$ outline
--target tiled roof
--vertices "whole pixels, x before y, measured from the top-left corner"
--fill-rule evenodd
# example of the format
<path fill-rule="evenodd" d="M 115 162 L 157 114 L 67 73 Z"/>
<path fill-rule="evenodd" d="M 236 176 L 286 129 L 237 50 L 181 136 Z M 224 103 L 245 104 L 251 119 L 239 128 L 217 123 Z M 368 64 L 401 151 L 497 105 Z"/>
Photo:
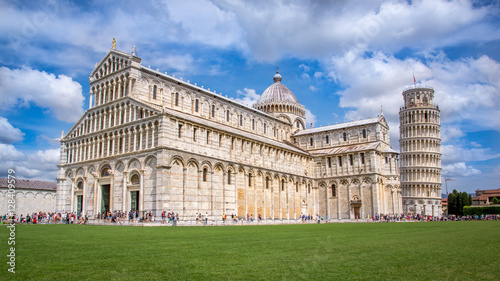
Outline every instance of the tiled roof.
<path fill-rule="evenodd" d="M 19 179 L 15 179 L 15 181 L 14 185 L 16 189 L 22 189 L 39 190 L 43 190 L 56 191 L 57 189 L 57 183 L 55 182 L 44 181 L 34 180 Z M 8 179 L 6 178 L 0 178 L 0 187 L 4 188 L 8 188 Z"/>
<path fill-rule="evenodd" d="M 335 130 L 350 127 L 360 126 L 365 125 L 372 124 L 380 122 L 382 117 L 378 117 L 376 118 L 372 118 L 356 121 L 345 123 L 332 125 L 323 127 L 319 127 L 300 131 L 295 134 L 294 136 L 306 135 L 309 134 L 321 132 L 326 131 Z"/>
<path fill-rule="evenodd" d="M 331 148 L 323 149 L 312 151 L 310 153 L 315 156 L 324 155 L 341 154 L 346 153 L 350 153 L 360 151 L 373 150 L 377 148 L 380 144 L 380 142 L 371 142 L 373 143 L 361 144 L 344 146 Z"/>

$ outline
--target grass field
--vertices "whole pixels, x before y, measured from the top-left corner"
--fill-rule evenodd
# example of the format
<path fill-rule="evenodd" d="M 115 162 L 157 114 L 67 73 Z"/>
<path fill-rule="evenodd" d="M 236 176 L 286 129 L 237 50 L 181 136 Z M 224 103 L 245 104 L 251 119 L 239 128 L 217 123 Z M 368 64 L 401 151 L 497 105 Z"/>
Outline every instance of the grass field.
<path fill-rule="evenodd" d="M 500 221 L 480 221 L 473 222 L 389 223 L 254 226 L 206 227 L 151 227 L 64 225 L 22 225 L 16 227 L 16 275 L 7 272 L 8 230 L 3 224 L 0 229 L 0 243 L 2 251 L 0 280 L 20 279 L 41 280 L 135 280 L 139 279 L 212 280 L 226 279 L 269 280 L 350 280 L 354 279 L 377 280 L 442 280 L 446 279 L 467 280 L 498 280 L 500 276 Z"/>

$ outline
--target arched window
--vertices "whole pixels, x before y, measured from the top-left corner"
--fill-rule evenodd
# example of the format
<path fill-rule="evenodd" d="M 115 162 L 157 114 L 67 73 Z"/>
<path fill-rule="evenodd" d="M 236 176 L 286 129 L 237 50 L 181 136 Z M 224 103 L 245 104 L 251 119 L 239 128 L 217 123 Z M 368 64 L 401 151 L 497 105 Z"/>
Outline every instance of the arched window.
<path fill-rule="evenodd" d="M 298 120 L 296 123 L 297 128 L 300 128 L 300 122 Z"/>
<path fill-rule="evenodd" d="M 362 134 L 364 139 L 365 138 L 367 137 L 366 130 L 367 129 L 363 129 Z"/>
<path fill-rule="evenodd" d="M 179 106 L 179 93 L 175 93 L 175 99 L 174 104 L 175 106 Z"/>
<path fill-rule="evenodd" d="M 231 172 L 229 169 L 227 172 L 227 176 L 228 180 L 227 179 L 227 184 L 231 184 Z"/>
<path fill-rule="evenodd" d="M 153 94 L 152 98 L 155 99 L 156 99 L 157 91 L 157 85 L 154 85 L 153 88 Z"/>
<path fill-rule="evenodd" d="M 255 130 L 255 121 L 256 120 L 252 119 L 252 130 Z"/>
<path fill-rule="evenodd" d="M 130 180 L 131 184 L 136 185 L 140 183 L 140 179 L 138 174 L 134 174 L 132 175 Z"/>
<path fill-rule="evenodd" d="M 270 180 L 269 177 L 266 177 L 266 189 L 269 189 L 269 184 Z"/>
<path fill-rule="evenodd" d="M 326 135 L 326 144 L 329 144 L 329 137 L 330 136 Z"/>
<path fill-rule="evenodd" d="M 207 172 L 208 172 L 207 168 L 204 168 L 203 171 L 203 177 L 202 175 L 203 182 L 206 182 L 207 180 Z"/>
<path fill-rule="evenodd" d="M 336 197 L 336 186 L 334 183 L 331 187 L 331 193 L 332 195 L 330 196 L 335 197 Z"/>
<path fill-rule="evenodd" d="M 296 192 L 299 192 L 299 186 L 298 188 L 299 185 L 297 181 L 296 184 Z"/>
<path fill-rule="evenodd" d="M 248 186 L 251 187 L 252 183 L 252 175 L 250 172 L 248 175 Z"/>
<path fill-rule="evenodd" d="M 199 110 L 199 101 L 197 98 L 195 101 L 195 112 L 198 112 Z"/>
<path fill-rule="evenodd" d="M 281 190 L 284 191 L 285 187 L 285 181 L 286 180 L 282 179 L 281 184 Z"/>
<path fill-rule="evenodd" d="M 83 188 L 83 182 L 81 181 L 80 180 L 77 184 L 76 188 L 80 190 L 84 189 Z"/>
<path fill-rule="evenodd" d="M 308 192 L 310 195 L 311 192 L 311 188 L 309 183 L 308 185 Z"/>
<path fill-rule="evenodd" d="M 110 175 L 110 171 L 109 167 L 104 167 L 101 171 L 101 177 L 105 177 Z"/>
<path fill-rule="evenodd" d="M 267 125 L 268 124 L 264 123 L 263 131 L 265 135 L 267 131 Z"/>
<path fill-rule="evenodd" d="M 230 120 L 230 112 L 228 109 L 226 112 L 226 121 L 229 122 Z"/>
<path fill-rule="evenodd" d="M 212 105 L 211 115 L 213 119 L 215 116 L 215 105 Z"/>
<path fill-rule="evenodd" d="M 347 136 L 346 132 L 343 132 L 343 140 L 346 141 L 347 141 Z"/>
<path fill-rule="evenodd" d="M 311 136 L 310 141 L 310 146 L 313 146 L 313 139 Z"/>
<path fill-rule="evenodd" d="M 239 118 L 240 122 L 240 126 L 244 125 L 243 124 L 243 116 L 242 115 L 238 116 L 241 118 Z"/>

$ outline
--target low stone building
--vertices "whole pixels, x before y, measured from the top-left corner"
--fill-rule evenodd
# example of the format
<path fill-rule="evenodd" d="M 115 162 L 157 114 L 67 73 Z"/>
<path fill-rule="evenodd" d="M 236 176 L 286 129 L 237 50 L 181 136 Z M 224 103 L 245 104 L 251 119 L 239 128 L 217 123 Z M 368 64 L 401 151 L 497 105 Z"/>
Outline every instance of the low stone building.
<path fill-rule="evenodd" d="M 10 205 L 9 200 L 12 199 L 12 194 L 15 194 L 15 210 L 12 212 L 18 215 L 24 215 L 36 212 L 54 212 L 56 199 L 57 183 L 45 181 L 20 179 L 15 179 L 13 191 L 9 192 L 9 183 L 7 178 L 0 178 L 0 214 L 8 214 Z"/>
<path fill-rule="evenodd" d="M 495 189 L 491 190 L 475 190 L 476 196 L 472 197 L 472 205 L 475 206 L 490 205 L 494 197 L 500 200 L 500 189 Z"/>

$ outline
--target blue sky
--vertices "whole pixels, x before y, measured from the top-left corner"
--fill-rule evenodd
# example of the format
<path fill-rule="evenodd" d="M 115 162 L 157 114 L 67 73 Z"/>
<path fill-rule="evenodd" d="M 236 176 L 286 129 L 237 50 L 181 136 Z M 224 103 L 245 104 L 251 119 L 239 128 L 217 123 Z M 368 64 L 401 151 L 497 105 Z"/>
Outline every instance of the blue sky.
<path fill-rule="evenodd" d="M 14 167 L 21 178 L 55 180 L 59 158 L 58 138 L 62 130 L 67 131 L 88 107 L 89 93 L 88 77 L 94 66 L 111 48 L 112 39 L 116 37 L 117 49 L 131 53 L 134 43 L 143 65 L 181 77 L 248 104 L 252 104 L 271 83 L 277 66 L 283 78 L 283 82 L 307 109 L 307 121 L 316 127 L 377 116 L 382 110 L 390 126 L 392 146 L 399 151 L 399 107 L 403 105 L 402 90 L 413 83 L 413 72 L 419 83 L 434 86 L 435 101 L 441 108 L 443 177 L 454 178 L 448 185 L 448 189 L 472 192 L 476 189 L 500 188 L 500 7 L 499 1 L 454 1 L 432 0 L 410 1 L 289 1 L 267 0 L 247 1 L 229 0 L 141 1 L 0 1 L 0 176 L 5 177 L 8 169 Z"/>

